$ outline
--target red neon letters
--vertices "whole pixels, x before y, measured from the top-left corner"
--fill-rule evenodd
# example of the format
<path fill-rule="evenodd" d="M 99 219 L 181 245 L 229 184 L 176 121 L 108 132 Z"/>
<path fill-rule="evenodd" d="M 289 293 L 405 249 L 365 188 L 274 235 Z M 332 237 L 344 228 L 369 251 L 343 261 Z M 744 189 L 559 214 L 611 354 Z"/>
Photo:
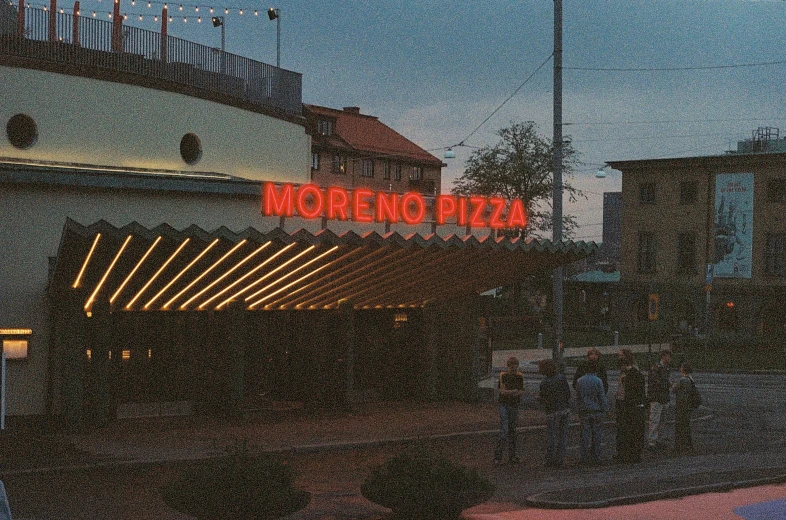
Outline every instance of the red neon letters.
<path fill-rule="evenodd" d="M 338 187 L 321 188 L 312 184 L 296 186 L 290 183 L 278 185 L 268 181 L 263 188 L 261 210 L 264 215 L 290 217 L 296 213 L 306 219 L 325 218 L 369 223 L 374 222 L 405 223 L 411 225 L 419 224 L 425 221 L 429 205 L 420 193 L 410 192 L 401 195 L 396 193 L 376 192 L 362 187 L 351 191 Z M 434 222 L 442 226 L 450 220 L 461 226 L 499 229 L 526 227 L 527 219 L 525 208 L 521 200 L 515 199 L 508 204 L 505 199 L 494 197 L 489 198 L 480 196 L 460 197 L 449 195 L 439 195 L 434 200 L 432 208 Z"/>

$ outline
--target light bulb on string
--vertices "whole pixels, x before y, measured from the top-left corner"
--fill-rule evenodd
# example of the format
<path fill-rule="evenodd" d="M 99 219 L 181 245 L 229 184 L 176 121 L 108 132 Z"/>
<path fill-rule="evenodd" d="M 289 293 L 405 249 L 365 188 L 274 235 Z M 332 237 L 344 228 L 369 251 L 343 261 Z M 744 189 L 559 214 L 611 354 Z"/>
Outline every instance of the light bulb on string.
<path fill-rule="evenodd" d="M 178 10 L 182 12 L 183 10 L 183 6 L 184 5 L 180 4 Z"/>
<path fill-rule="evenodd" d="M 147 7 L 150 8 L 152 7 L 152 3 L 149 1 L 148 0 Z"/>
<path fill-rule="evenodd" d="M 158 22 L 158 17 L 156 14 L 154 17 L 154 21 L 157 22 Z"/>
<path fill-rule="evenodd" d="M 229 14 L 229 9 L 227 8 L 225 8 L 225 14 Z"/>
<path fill-rule="evenodd" d="M 243 15 L 243 11 L 242 7 L 239 11 L 239 14 L 242 15 Z"/>
<path fill-rule="evenodd" d="M 173 22 L 173 17 L 171 16 L 170 15 L 169 20 L 170 23 Z"/>
<path fill-rule="evenodd" d="M 139 15 L 139 21 L 143 21 L 143 16 L 141 15 Z"/>
<path fill-rule="evenodd" d="M 255 10 L 254 12 L 254 16 L 258 16 L 258 10 Z"/>
<path fill-rule="evenodd" d="M 209 13 L 212 14 L 214 13 L 214 11 L 213 7 L 210 7 L 209 9 Z"/>
<path fill-rule="evenodd" d="M 197 18 L 197 22 L 200 23 L 202 22 L 202 20 L 201 16 Z"/>
<path fill-rule="evenodd" d="M 187 23 L 187 19 L 185 16 L 183 19 L 184 24 L 185 23 Z"/>
<path fill-rule="evenodd" d="M 197 12 L 198 14 L 199 10 L 199 6 L 195 6 L 195 12 Z"/>
<path fill-rule="evenodd" d="M 136 0 L 132 0 L 131 3 L 132 6 L 135 6 L 136 4 Z"/>

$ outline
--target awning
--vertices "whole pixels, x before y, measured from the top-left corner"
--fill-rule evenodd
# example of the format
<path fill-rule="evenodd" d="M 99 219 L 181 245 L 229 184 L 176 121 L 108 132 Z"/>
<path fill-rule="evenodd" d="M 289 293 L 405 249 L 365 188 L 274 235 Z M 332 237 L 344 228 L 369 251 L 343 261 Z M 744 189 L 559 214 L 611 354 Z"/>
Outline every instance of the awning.
<path fill-rule="evenodd" d="M 313 234 L 305 230 L 288 233 L 279 228 L 264 233 L 252 228 L 236 233 L 222 227 L 210 233 L 194 225 L 179 231 L 165 224 L 149 229 L 137 223 L 117 228 L 102 220 L 87 227 L 69 219 L 65 224 L 56 260 L 50 274 L 50 294 L 56 296 L 68 291 L 82 291 L 85 296 L 84 308 L 88 312 L 96 301 L 109 301 L 113 310 L 221 310 L 233 302 L 241 302 L 248 310 L 316 309 L 336 308 L 340 300 L 347 299 L 358 309 L 418 307 L 429 301 L 477 294 L 585 257 L 598 250 L 596 243 L 564 242 L 555 244 L 548 240 L 435 236 L 345 232 L 337 235 L 327 229 Z"/>

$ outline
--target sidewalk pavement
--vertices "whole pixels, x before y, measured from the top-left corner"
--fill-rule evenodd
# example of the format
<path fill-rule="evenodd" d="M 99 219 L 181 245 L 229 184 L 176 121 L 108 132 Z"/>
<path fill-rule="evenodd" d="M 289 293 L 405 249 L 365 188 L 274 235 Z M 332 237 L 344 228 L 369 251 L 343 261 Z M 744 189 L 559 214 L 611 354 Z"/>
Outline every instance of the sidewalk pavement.
<path fill-rule="evenodd" d="M 545 416 L 537 410 L 522 409 L 519 421 L 522 440 L 521 452 L 526 462 L 519 467 L 492 468 L 490 454 L 496 437 L 498 416 L 495 403 L 459 403 L 384 402 L 361 404 L 353 412 L 294 410 L 255 414 L 238 419 L 202 417 L 182 417 L 124 420 L 85 434 L 72 435 L 24 435 L 11 432 L 0 437 L 4 446 L 0 480 L 14 475 L 92 467 L 174 463 L 222 455 L 228 446 L 246 438 L 253 450 L 302 454 L 312 452 L 332 454 L 331 466 L 342 467 L 342 457 L 363 448 L 383 450 L 410 441 L 431 439 L 454 446 L 462 464 L 475 467 L 496 485 L 497 492 L 490 502 L 465 512 L 465 518 L 492 519 L 495 513 L 510 512 L 527 508 L 596 508 L 726 489 L 786 481 L 786 452 L 781 445 L 768 450 L 744 453 L 703 453 L 687 456 L 648 456 L 642 464 L 624 465 L 608 462 L 596 467 L 586 468 L 571 464 L 562 469 L 543 468 L 542 464 Z M 605 450 L 610 457 L 614 449 L 610 440 Z M 360 495 L 359 489 L 349 489 L 341 493 Z M 613 424 L 607 424 L 606 432 L 613 433 Z M 379 513 L 379 508 L 370 507 L 369 513 Z M 317 518 L 343 518 L 339 515 Z"/>

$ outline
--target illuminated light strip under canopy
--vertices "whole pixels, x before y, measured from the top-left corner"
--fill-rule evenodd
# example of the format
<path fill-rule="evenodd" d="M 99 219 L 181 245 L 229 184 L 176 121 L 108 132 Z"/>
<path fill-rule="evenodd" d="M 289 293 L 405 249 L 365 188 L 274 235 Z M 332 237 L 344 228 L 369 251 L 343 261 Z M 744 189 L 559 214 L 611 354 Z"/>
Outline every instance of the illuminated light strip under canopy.
<path fill-rule="evenodd" d="M 116 254 L 88 299 L 85 303 L 84 308 L 85 311 L 90 311 L 91 308 L 96 299 L 98 294 L 121 256 L 128 245 L 132 238 L 132 234 L 128 236 Z"/>
<path fill-rule="evenodd" d="M 189 270 L 211 249 L 220 241 L 217 237 L 205 248 L 186 266 L 149 301 L 142 307 L 145 309 L 149 309 L 156 300 L 160 297 Z"/>
<path fill-rule="evenodd" d="M 598 246 L 593 243 L 567 241 L 555 244 L 550 241 L 466 236 L 404 235 L 394 232 L 382 235 L 372 231 L 361 234 L 351 231 L 338 234 L 325 230 L 315 233 L 304 230 L 288 233 L 278 227 L 265 233 L 251 228 L 234 233 L 224 228 L 211 233 L 194 226 L 180 231 L 164 224 L 149 229 L 134 222 L 119 228 L 102 221 L 87 226 L 68 220 L 64 227 L 48 290 L 52 296 L 67 296 L 80 287 L 89 294 L 113 294 L 112 308 L 131 311 L 143 293 L 156 295 L 148 301 L 150 311 L 174 309 L 191 312 L 225 307 L 226 299 L 246 295 L 245 308 L 257 311 L 287 309 L 334 309 L 340 300 L 349 299 L 356 309 L 406 308 L 422 306 L 427 301 L 474 295 L 585 257 L 597 251 Z M 202 252 L 198 263 L 182 253 L 188 243 L 189 251 Z M 105 241 L 123 250 L 106 251 Z M 126 249 L 119 245 L 132 236 Z M 176 293 L 165 303 L 164 294 Z M 185 298 L 186 303 L 172 306 Z"/>

